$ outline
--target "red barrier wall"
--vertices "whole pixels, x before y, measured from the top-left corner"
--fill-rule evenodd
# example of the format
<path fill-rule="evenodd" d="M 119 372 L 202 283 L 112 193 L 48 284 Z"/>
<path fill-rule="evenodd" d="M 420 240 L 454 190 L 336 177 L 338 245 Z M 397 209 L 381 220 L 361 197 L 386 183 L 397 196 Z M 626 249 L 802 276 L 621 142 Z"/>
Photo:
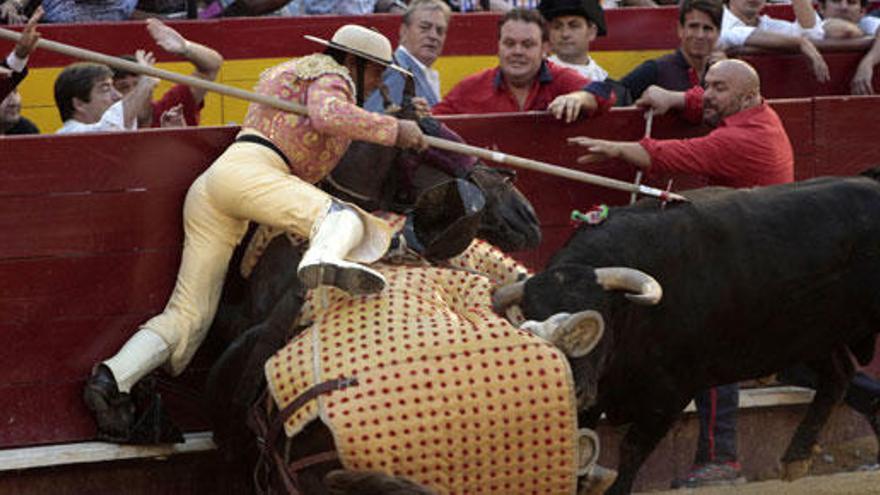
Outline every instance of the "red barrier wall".
<path fill-rule="evenodd" d="M 205 128 L 188 131 L 145 131 L 115 135 L 0 138 L 0 232 L 0 362 L 5 363 L 0 374 L 0 414 L 5 426 L 0 429 L 0 447 L 81 440 L 93 437 L 93 426 L 80 398 L 83 381 L 96 358 L 112 355 L 140 322 L 163 307 L 173 284 L 182 238 L 180 215 L 182 202 L 189 183 L 228 145 L 235 133 L 235 128 Z M 192 428 L 207 425 L 199 415 L 197 401 L 168 392 L 165 398 L 174 403 L 183 423 Z M 191 375 L 197 379 L 205 373 L 197 363 Z"/>
<path fill-rule="evenodd" d="M 0 281 L 0 401 L 0 447 L 76 441 L 92 438 L 94 429 L 79 396 L 91 364 L 113 353 L 141 321 L 162 309 L 174 281 L 181 244 L 180 208 L 188 185 L 230 142 L 236 131 L 235 127 L 145 131 L 107 135 L 38 136 L 0 139 Z M 873 146 L 873 116 L 880 113 L 880 97 L 785 100 L 772 103 L 782 117 L 795 148 L 799 179 L 819 174 L 851 174 L 880 161 L 880 148 Z M 637 140 L 644 132 L 644 120 L 635 110 L 614 110 L 608 116 L 567 126 L 543 115 L 462 116 L 445 120 L 471 143 L 595 173 L 631 180 L 634 170 L 623 164 L 575 165 L 577 150 L 564 144 L 567 136 L 582 135 Z M 599 202 L 625 203 L 627 195 L 523 170 L 518 183 L 537 208 L 544 225 L 545 240 L 539 253 L 522 253 L 520 259 L 534 267 L 540 266 L 571 232 L 567 218 L 572 208 L 584 209 Z M 184 379 L 165 389 L 176 418 L 190 429 L 207 427 L 193 393 L 205 373 L 199 359 Z M 654 119 L 655 137 L 693 136 L 701 131 L 668 116 Z M 678 177 L 676 187 L 700 184 L 692 178 Z M 665 177 L 648 177 L 649 184 L 665 185 Z M 194 388 L 181 390 L 179 385 L 189 380 Z"/>

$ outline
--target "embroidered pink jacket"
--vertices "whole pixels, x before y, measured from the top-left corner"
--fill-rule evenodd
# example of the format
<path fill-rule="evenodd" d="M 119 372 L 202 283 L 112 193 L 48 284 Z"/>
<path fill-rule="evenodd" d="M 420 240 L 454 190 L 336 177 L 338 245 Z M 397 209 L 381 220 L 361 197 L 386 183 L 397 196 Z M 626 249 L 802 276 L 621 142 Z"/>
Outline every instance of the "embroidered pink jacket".
<path fill-rule="evenodd" d="M 346 69 L 325 55 L 315 54 L 286 62 L 266 70 L 255 88 L 257 92 L 300 103 L 308 107 L 308 116 L 302 116 L 254 103 L 249 106 L 242 128 L 258 131 L 274 143 L 287 157 L 293 174 L 310 183 L 315 183 L 332 171 L 352 140 L 362 140 L 391 146 L 396 142 L 398 127 L 396 118 L 365 111 L 355 104 L 355 89 Z"/>

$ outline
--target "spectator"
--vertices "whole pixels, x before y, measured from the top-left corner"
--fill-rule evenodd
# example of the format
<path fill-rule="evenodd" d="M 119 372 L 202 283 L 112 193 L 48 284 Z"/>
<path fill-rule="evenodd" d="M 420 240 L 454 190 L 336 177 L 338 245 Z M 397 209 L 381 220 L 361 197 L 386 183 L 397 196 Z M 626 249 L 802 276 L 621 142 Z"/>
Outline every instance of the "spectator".
<path fill-rule="evenodd" d="M 589 55 L 589 45 L 597 36 L 603 36 L 607 33 L 603 11 L 597 0 L 542 0 L 537 8 L 548 23 L 550 48 L 553 53 L 549 60 L 556 64 L 576 70 L 592 81 L 604 81 L 609 74 Z"/>
<path fill-rule="evenodd" d="M 777 113 L 761 98 L 758 75 L 750 65 L 740 60 L 723 60 L 713 64 L 706 75 L 706 89 L 695 87 L 685 92 L 668 91 L 657 87 L 650 88 L 636 104 L 654 108 L 659 115 L 673 108 L 684 109 L 687 116 L 702 117 L 703 122 L 714 128 L 707 136 L 690 139 L 660 140 L 645 138 L 638 142 L 615 142 L 583 137 L 571 138 L 571 142 L 588 148 L 589 153 L 578 160 L 583 163 L 598 161 L 609 158 L 618 158 L 642 168 L 665 172 L 705 175 L 712 186 L 747 187 L 789 182 L 793 181 L 793 151 Z"/>
<path fill-rule="evenodd" d="M 623 7 L 658 7 L 659 5 L 674 4 L 674 0 L 664 0 L 660 1 L 648 0 L 602 0 L 601 3 L 603 9 L 611 9 Z"/>
<path fill-rule="evenodd" d="M 39 130 L 34 123 L 21 115 L 21 97 L 17 90 L 13 90 L 0 104 L 0 135 L 9 135 L 38 134 Z"/>
<path fill-rule="evenodd" d="M 818 0 L 818 11 L 823 19 L 822 25 L 826 39 L 846 38 L 868 36 L 874 36 L 880 23 L 880 18 L 866 15 L 867 0 Z"/>
<path fill-rule="evenodd" d="M 28 74 L 27 64 L 28 58 L 42 35 L 35 29 L 43 13 L 42 8 L 38 7 L 25 26 L 13 50 L 8 55 L 5 60 L 0 61 L 0 101 L 4 101 L 17 87 Z"/>
<path fill-rule="evenodd" d="M 614 95 L 606 85 L 588 80 L 575 71 L 545 61 L 547 32 L 544 20 L 537 11 L 514 9 L 503 15 L 499 23 L 499 66 L 493 69 L 484 70 L 461 81 L 431 111 L 436 114 L 511 112 L 552 109 L 572 104 L 557 101 L 557 97 L 581 89 L 581 108 L 589 112 L 606 110 L 613 104 Z M 557 117 L 565 112 L 556 112 Z"/>
<path fill-rule="evenodd" d="M 212 18 L 222 16 L 256 16 L 270 14 L 285 16 L 326 15 L 362 15 L 374 13 L 403 13 L 408 6 L 401 0 L 216 0 L 204 8 L 199 14 L 199 18 Z"/>
<path fill-rule="evenodd" d="M 169 19 L 192 18 L 197 17 L 197 2 L 182 0 L 138 0 L 136 8 L 130 18 L 139 20 L 156 17 Z"/>
<path fill-rule="evenodd" d="M 105 65 L 90 63 L 76 63 L 66 67 L 56 79 L 54 87 L 55 99 L 63 125 L 57 132 L 63 133 L 113 131 L 132 130 L 137 129 L 137 115 L 139 110 L 151 100 L 153 90 L 158 82 L 154 77 L 142 77 L 132 91 L 124 97 L 112 86 L 112 70 Z M 137 63 L 151 66 L 154 60 L 153 54 L 138 50 L 136 57 Z"/>
<path fill-rule="evenodd" d="M 21 0 L 6 0 L 0 3 L 0 23 L 11 24 L 17 24 L 24 23 L 28 19 L 25 13 L 26 3 Z"/>
<path fill-rule="evenodd" d="M 825 19 L 823 26 L 826 38 L 842 38 L 866 36 L 874 36 L 874 41 L 870 50 L 862 58 L 851 83 L 851 93 L 856 94 L 874 94 L 873 85 L 874 68 L 880 61 L 880 18 L 866 15 L 867 0 L 819 0 L 819 11 Z"/>
<path fill-rule="evenodd" d="M 701 85 L 711 56 L 719 36 L 723 11 L 723 6 L 719 0 L 685 0 L 680 4 L 677 32 L 681 44 L 674 53 L 644 62 L 619 81 L 627 90 L 629 97 L 633 100 L 638 99 L 649 86 L 656 85 L 669 90 L 683 91 L 695 86 Z"/>
<path fill-rule="evenodd" d="M 159 101 L 149 101 L 138 113 L 138 127 L 163 127 L 181 125 L 197 126 L 206 93 L 204 89 L 178 84 L 169 89 Z M 196 67 L 193 76 L 210 81 L 215 80 L 223 62 L 222 56 L 214 50 L 204 45 L 188 40 L 172 28 L 155 18 L 151 18 L 146 21 L 147 30 L 159 46 L 169 53 L 184 57 Z M 142 76 L 120 69 L 113 69 L 113 84 L 116 90 L 124 96 L 134 89 Z M 185 123 L 177 120 L 181 113 Z"/>
<path fill-rule="evenodd" d="M 55 23 L 66 23 L 108 21 L 122 21 L 130 18 L 137 4 L 137 0 L 114 0 L 92 1 L 50 0 L 43 0 L 42 5 L 45 10 L 44 22 Z"/>
<path fill-rule="evenodd" d="M 363 15 L 373 13 L 375 8 L 376 0 L 301 0 L 302 10 L 301 15 Z"/>
<path fill-rule="evenodd" d="M 413 0 L 403 17 L 400 29 L 400 43 L 394 54 L 395 59 L 398 64 L 413 74 L 415 95 L 426 100 L 430 108 L 440 101 L 440 80 L 438 71 L 431 67 L 443 51 L 451 12 L 448 6 L 440 0 Z M 388 69 L 383 75 L 383 80 L 392 103 L 402 105 L 404 86 L 406 81 L 405 76 L 398 71 Z M 374 91 L 365 104 L 366 109 L 379 112 L 384 109 L 383 98 L 379 91 Z"/>
<path fill-rule="evenodd" d="M 827 65 L 819 52 L 808 38 L 822 39 L 824 35 L 820 20 L 812 6 L 811 0 L 792 0 L 791 4 L 796 17 L 795 22 L 771 18 L 760 13 L 766 4 L 766 0 L 728 0 L 723 13 L 718 48 L 722 50 L 743 46 L 750 46 L 765 49 L 796 49 L 803 53 L 810 60 L 815 78 L 820 82 L 829 81 L 829 73 Z"/>
<path fill-rule="evenodd" d="M 469 12 L 492 11 L 505 13 L 517 7 L 522 8 L 531 9 L 537 4 L 537 0 L 445 0 L 454 11 L 464 13 Z"/>

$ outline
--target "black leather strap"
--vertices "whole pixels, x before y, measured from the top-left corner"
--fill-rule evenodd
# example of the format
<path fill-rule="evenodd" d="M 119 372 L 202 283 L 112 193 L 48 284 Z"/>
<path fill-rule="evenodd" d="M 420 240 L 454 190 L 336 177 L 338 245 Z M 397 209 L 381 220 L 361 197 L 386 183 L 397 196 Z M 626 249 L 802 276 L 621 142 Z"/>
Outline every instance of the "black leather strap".
<path fill-rule="evenodd" d="M 285 163 L 288 167 L 292 166 L 290 162 L 283 152 L 274 143 L 267 139 L 254 134 L 244 134 L 239 136 L 235 140 L 235 142 L 248 142 L 262 145 L 267 147 L 276 153 Z"/>

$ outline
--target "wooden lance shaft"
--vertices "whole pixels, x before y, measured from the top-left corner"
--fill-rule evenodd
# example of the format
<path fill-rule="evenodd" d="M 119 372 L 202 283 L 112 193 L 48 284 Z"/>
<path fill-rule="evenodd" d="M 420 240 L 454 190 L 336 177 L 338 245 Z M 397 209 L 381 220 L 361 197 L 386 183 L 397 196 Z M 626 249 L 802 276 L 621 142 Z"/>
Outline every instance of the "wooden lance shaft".
<path fill-rule="evenodd" d="M 654 108 L 649 108 L 645 115 L 646 123 L 644 137 L 649 138 L 651 137 L 652 127 L 654 112 Z M 640 185 L 643 174 L 643 170 L 638 167 L 634 183 L 636 186 Z M 630 198 L 630 204 L 634 204 L 637 199 L 637 193 L 633 191 Z"/>
<path fill-rule="evenodd" d="M 116 57 L 41 38 L 37 44 L 37 48 L 44 49 L 72 57 L 105 65 L 137 74 L 145 75 L 214 92 L 219 94 L 265 105 L 301 115 L 308 115 L 307 107 L 298 103 L 282 100 L 276 97 L 259 94 L 195 77 L 180 74 L 140 64 Z M 618 190 L 646 195 L 668 200 L 686 200 L 682 196 L 662 190 L 641 185 L 635 185 L 622 181 L 537 161 L 430 136 L 425 136 L 427 142 L 430 146 L 500 163 Z M 15 42 L 19 40 L 22 34 L 0 27 L 0 38 Z"/>

